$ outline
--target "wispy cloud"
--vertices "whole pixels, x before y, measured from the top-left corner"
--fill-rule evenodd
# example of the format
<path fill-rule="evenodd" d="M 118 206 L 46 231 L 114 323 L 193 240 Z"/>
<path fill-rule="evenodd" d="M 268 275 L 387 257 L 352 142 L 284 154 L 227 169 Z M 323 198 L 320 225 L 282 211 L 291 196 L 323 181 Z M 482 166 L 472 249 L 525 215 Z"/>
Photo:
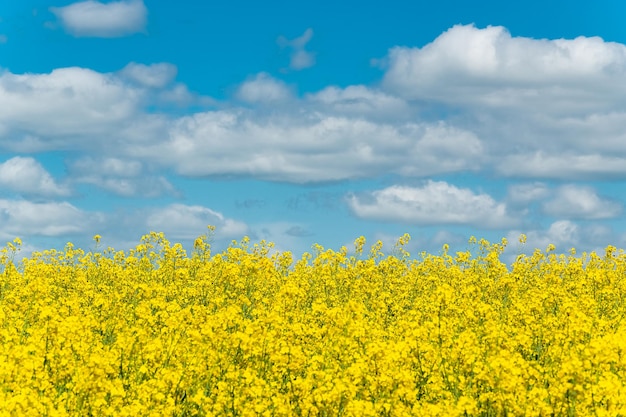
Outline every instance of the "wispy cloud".
<path fill-rule="evenodd" d="M 163 88 L 173 81 L 177 73 L 177 69 L 175 65 L 168 63 L 159 63 L 148 65 L 132 62 L 121 70 L 121 75 L 126 78 L 139 84 L 151 88 Z"/>
<path fill-rule="evenodd" d="M 540 149 L 532 153 L 528 152 L 503 156 L 495 165 L 497 171 L 505 176 L 512 177 L 571 180 L 589 179 L 617 179 L 626 177 L 626 145 L 617 152 L 597 153 L 582 153 L 574 154 L 568 148 L 567 144 L 563 143 L 560 149 L 556 147 L 548 153 Z"/>
<path fill-rule="evenodd" d="M 621 213 L 623 208 L 621 204 L 610 199 L 600 197 L 592 187 L 575 185 L 572 184 L 559 187 L 552 198 L 545 202 L 542 206 L 545 213 L 556 217 L 574 219 L 604 219 L 617 217 Z"/>
<path fill-rule="evenodd" d="M 290 40 L 281 35 L 277 40 L 278 45 L 282 48 L 286 48 L 290 49 L 290 58 L 289 69 L 294 70 L 300 70 L 311 67 L 315 64 L 315 53 L 305 50 L 306 45 L 313 38 L 313 30 L 308 27 L 302 35 L 294 39 Z"/>
<path fill-rule="evenodd" d="M 69 163 L 69 172 L 73 182 L 81 184 L 88 184 L 93 185 L 119 196 L 151 198 L 166 195 L 181 195 L 165 177 L 145 172 L 142 162 L 111 157 L 99 158 L 83 157 Z"/>
<path fill-rule="evenodd" d="M 306 228 L 303 227 L 298 225 L 294 225 L 294 226 L 289 227 L 285 232 L 287 235 L 295 237 L 305 237 L 314 235 L 314 233 Z"/>
<path fill-rule="evenodd" d="M 74 3 L 63 7 L 51 7 L 50 11 L 57 17 L 66 31 L 76 37 L 99 37 L 108 38 L 121 37 L 145 31 L 147 20 L 147 9 L 142 0 L 124 0 L 105 3 L 92 0 L 88 0 Z"/>
<path fill-rule="evenodd" d="M 2 33 L 0 33 L 0 44 L 8 43 L 6 42 L 8 41 L 8 37 L 6 34 Z M 0 24 L 4 23 L 3 19 L 4 18 L 0 17 Z M 4 33 L 4 30 L 3 31 Z"/>
<path fill-rule="evenodd" d="M 264 207 L 266 203 L 265 200 L 251 198 L 247 199 L 234 201 L 237 208 L 246 209 L 255 209 Z"/>
<path fill-rule="evenodd" d="M 511 204 L 520 205 L 524 205 L 544 199 L 550 194 L 550 190 L 547 184 L 540 182 L 536 182 L 530 183 L 515 184 L 508 187 L 508 192 L 507 199 Z"/>

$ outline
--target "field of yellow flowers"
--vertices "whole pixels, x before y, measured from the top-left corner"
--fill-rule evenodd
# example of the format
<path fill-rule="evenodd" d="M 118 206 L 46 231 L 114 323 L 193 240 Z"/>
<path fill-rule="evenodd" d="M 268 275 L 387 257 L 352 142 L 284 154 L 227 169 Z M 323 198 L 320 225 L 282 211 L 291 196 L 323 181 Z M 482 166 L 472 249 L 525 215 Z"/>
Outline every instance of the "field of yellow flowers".
<path fill-rule="evenodd" d="M 345 247 L 336 252 L 319 247 L 295 261 L 289 252 L 276 253 L 269 243 L 252 244 L 245 238 L 222 253 L 211 254 L 207 236 L 196 239 L 193 252 L 187 255 L 180 244 L 170 244 L 161 233 L 151 233 L 134 249 L 127 252 L 110 249 L 85 252 L 68 244 L 64 250 L 35 253 L 18 263 L 13 261 L 20 240 L 9 243 L 0 254 L 0 416 L 511 416 L 626 415 L 626 254 L 609 245 L 604 254 L 556 255 L 552 246 L 505 265 L 499 258 L 507 242 L 493 244 L 471 238 L 468 251 L 448 255 L 446 245 L 440 255 L 421 254 L 415 259 L 403 249 L 410 237 L 403 235 L 390 255 L 384 255 L 380 241 L 367 250 L 363 237 L 356 240 L 352 256 Z"/>

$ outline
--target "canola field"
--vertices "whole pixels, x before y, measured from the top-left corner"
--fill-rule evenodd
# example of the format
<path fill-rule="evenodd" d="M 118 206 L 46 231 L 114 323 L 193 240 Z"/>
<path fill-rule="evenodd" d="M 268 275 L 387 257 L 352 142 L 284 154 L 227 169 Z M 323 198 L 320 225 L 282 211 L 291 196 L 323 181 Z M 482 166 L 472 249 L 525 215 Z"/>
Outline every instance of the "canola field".
<path fill-rule="evenodd" d="M 213 255 L 206 237 L 198 238 L 190 254 L 158 233 L 150 233 L 131 251 L 99 250 L 86 252 L 68 244 L 64 250 L 38 252 L 19 262 L 13 261 L 20 242 L 16 239 L 1 251 L 0 292 L 0 416 L 587 416 L 626 416 L 626 254 L 609 245 L 604 253 L 556 255 L 552 246 L 505 265 L 499 258 L 507 242 L 493 243 L 471 239 L 466 252 L 449 254 L 446 245 L 440 254 L 409 255 L 404 249 L 409 235 L 403 236 L 387 256 L 378 242 L 369 248 L 362 237 L 355 241 L 355 249 L 327 250 L 318 246 L 298 260 L 288 252 L 274 253 L 271 243 L 250 244 L 246 238 Z"/>

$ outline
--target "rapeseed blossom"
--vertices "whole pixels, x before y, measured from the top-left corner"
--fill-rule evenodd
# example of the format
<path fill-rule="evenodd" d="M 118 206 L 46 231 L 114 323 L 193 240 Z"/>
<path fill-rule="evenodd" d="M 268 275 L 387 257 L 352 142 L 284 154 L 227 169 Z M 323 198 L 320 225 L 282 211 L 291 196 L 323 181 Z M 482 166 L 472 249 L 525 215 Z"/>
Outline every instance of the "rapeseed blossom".
<path fill-rule="evenodd" d="M 212 254 L 207 236 L 196 239 L 192 255 L 160 233 L 150 233 L 130 252 L 109 249 L 86 252 L 68 243 L 64 250 L 35 253 L 15 266 L 14 257 L 22 242 L 16 239 L 0 251 L 0 415 L 61 416 L 472 416 L 626 415 L 626 254 L 609 245 L 604 254 L 556 255 L 554 245 L 519 258 L 509 267 L 499 260 L 507 240 L 495 244 L 471 238 L 472 250 L 450 254 L 447 245 L 439 256 L 424 253 L 415 260 L 404 249 L 410 236 L 402 236 L 389 256 L 383 253 L 380 241 L 365 251 L 365 238 L 356 239 L 354 256 L 344 247 L 335 252 L 316 245 L 313 252 L 295 260 L 290 252 L 273 252 L 271 243 L 251 244 L 247 237 L 221 253 Z"/>

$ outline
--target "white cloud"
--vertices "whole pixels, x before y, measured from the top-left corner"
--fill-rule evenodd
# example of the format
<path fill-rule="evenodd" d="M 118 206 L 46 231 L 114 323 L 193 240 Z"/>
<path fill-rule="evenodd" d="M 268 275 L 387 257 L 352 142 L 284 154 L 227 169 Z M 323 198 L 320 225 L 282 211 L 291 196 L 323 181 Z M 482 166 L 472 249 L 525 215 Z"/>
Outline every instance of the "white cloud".
<path fill-rule="evenodd" d="M 291 49 L 291 52 L 289 68 L 293 70 L 300 70 L 311 67 L 315 64 L 315 54 L 304 49 L 306 45 L 311 39 L 313 36 L 313 30 L 309 27 L 301 36 L 291 40 L 289 40 L 283 36 L 281 36 L 277 39 L 277 43 L 283 48 L 287 47 Z"/>
<path fill-rule="evenodd" d="M 121 37 L 145 31 L 147 19 L 147 9 L 142 0 L 128 0 L 114 1 L 107 3 L 92 0 L 88 0 L 71 4 L 64 7 L 53 7 L 49 9 L 58 18 L 67 32 L 78 37 L 102 37 L 106 38 Z"/>
<path fill-rule="evenodd" d="M 533 183 L 515 184 L 508 187 L 508 191 L 507 200 L 514 204 L 527 204 L 539 200 L 541 200 L 548 196 L 550 191 L 546 183 L 535 182 Z"/>
<path fill-rule="evenodd" d="M 83 157 L 71 163 L 69 167 L 74 182 L 89 184 L 96 186 L 123 197 L 157 197 L 165 194 L 178 195 L 178 193 L 172 184 L 164 177 L 146 173 L 141 162 L 110 157 L 98 159 L 90 157 Z"/>
<path fill-rule="evenodd" d="M 162 91 L 156 96 L 157 102 L 166 104 L 171 103 L 180 106 L 186 106 L 197 105 L 202 107 L 207 106 L 213 106 L 217 104 L 216 100 L 209 97 L 199 95 L 190 91 L 186 85 L 180 83 L 176 83 L 169 88 Z"/>
<path fill-rule="evenodd" d="M 53 197 L 67 196 L 71 194 L 71 190 L 66 185 L 59 185 L 46 169 L 32 157 L 14 157 L 0 164 L 0 186 L 15 191 L 24 195 L 32 196 Z"/>
<path fill-rule="evenodd" d="M 193 250 L 193 241 L 199 236 L 206 234 L 208 225 L 217 226 L 212 241 L 221 249 L 226 247 L 234 239 L 240 240 L 248 231 L 248 226 L 244 223 L 225 216 L 220 213 L 201 206 L 174 204 L 168 206 L 143 209 L 120 208 L 109 212 L 93 212 L 82 210 L 67 202 L 34 203 L 29 201 L 0 199 L 0 239 L 12 240 L 16 237 L 22 238 L 27 246 L 30 241 L 53 237 L 54 247 L 60 248 L 67 239 L 85 249 L 92 247 L 92 236 L 99 233 L 103 238 L 103 247 L 111 246 L 118 250 L 127 250 L 134 247 L 139 243 L 140 237 L 152 231 L 163 232 L 170 241 L 183 243 L 186 249 Z"/>
<path fill-rule="evenodd" d="M 124 148 L 127 144 L 163 140 L 167 138 L 168 125 L 173 117 L 164 112 L 154 111 L 163 105 L 170 109 L 170 104 L 203 106 L 215 103 L 210 99 L 190 93 L 184 85 L 171 82 L 176 68 L 168 64 L 156 64 L 152 66 L 130 64 L 125 69 L 114 73 L 100 73 L 89 69 L 74 67 L 57 69 L 47 74 L 16 74 L 0 70 L 0 137 L 0 147 L 18 153 L 27 153 L 59 150 L 86 151 L 98 151 L 107 156 L 125 157 Z"/>
<path fill-rule="evenodd" d="M 468 189 L 459 188 L 442 181 L 428 181 L 421 187 L 393 186 L 361 195 L 349 195 L 347 200 L 351 209 L 357 217 L 413 224 L 431 225 L 443 224 L 471 225 L 483 228 L 499 228 L 509 226 L 517 222 L 507 211 L 505 203 L 499 203 L 487 194 L 477 194 Z"/>
<path fill-rule="evenodd" d="M 237 91 L 236 96 L 238 99 L 249 103 L 279 102 L 288 100 L 291 96 L 291 93 L 289 89 L 283 82 L 272 77 L 266 73 L 261 73 L 240 85 Z"/>
<path fill-rule="evenodd" d="M 486 145 L 493 165 L 501 174 L 526 178 L 557 178 L 564 179 L 587 178 L 621 178 L 625 176 L 626 134 L 626 45 L 604 41 L 599 37 L 567 39 L 537 39 L 513 36 L 503 27 L 476 28 L 472 25 L 458 25 L 443 33 L 432 42 L 420 48 L 394 47 L 385 59 L 386 71 L 382 85 L 385 90 L 410 101 L 414 107 L 435 109 L 436 114 L 444 114 L 452 125 L 474 132 Z"/>
<path fill-rule="evenodd" d="M 84 157 L 71 163 L 71 170 L 82 176 L 98 173 L 105 176 L 132 177 L 136 177 L 142 174 L 143 168 L 141 162 L 110 157 L 98 159 L 91 157 Z"/>
<path fill-rule="evenodd" d="M 252 176 L 260 179 L 295 182 L 313 182 L 372 177 L 387 173 L 415 176 L 425 176 L 440 173 L 479 169 L 483 151 L 481 141 L 470 133 L 440 123 L 435 125 L 407 123 L 396 125 L 369 121 L 362 118 L 334 117 L 317 112 L 273 114 L 267 117 L 256 113 L 242 110 L 204 112 L 180 119 L 170 128 L 168 141 L 143 143 L 130 149 L 133 156 L 173 167 L 180 174 L 188 176 L 215 176 L 219 175 Z"/>
<path fill-rule="evenodd" d="M 104 131 L 110 131 L 112 125 L 118 127 L 121 122 L 129 120 L 137 111 L 141 98 L 141 92 L 124 84 L 118 79 L 112 76 L 81 68 L 72 67 L 54 70 L 49 74 L 28 74 L 18 75 L 7 72 L 0 73 L 0 106 L 3 110 L 0 114 L 0 125 L 4 126 L 6 144 L 14 148 L 30 146 L 32 150 L 61 149 L 68 139 L 83 136 L 76 142 L 83 142 L 92 135 Z M 17 132 L 27 132 L 30 139 L 20 141 L 13 137 L 6 137 L 10 131 Z M 48 140 L 52 136 L 61 137 L 59 142 Z"/>
<path fill-rule="evenodd" d="M 581 229 L 577 224 L 567 220 L 559 220 L 552 223 L 547 230 L 543 230 L 539 229 L 523 232 L 519 230 L 514 230 L 508 233 L 507 238 L 511 244 L 509 250 L 514 247 L 522 249 L 521 245 L 517 244 L 519 238 L 521 234 L 525 234 L 527 238 L 524 248 L 528 248 L 523 253 L 531 253 L 535 249 L 545 250 L 551 244 L 555 245 L 557 251 L 564 252 L 573 247 L 580 249 L 579 244 L 586 243 L 581 238 L 587 235 L 586 231 Z"/>
<path fill-rule="evenodd" d="M 551 244 L 555 245 L 557 253 L 565 253 L 574 247 L 579 255 L 583 252 L 588 252 L 594 251 L 598 254 L 604 254 L 608 244 L 623 248 L 626 243 L 626 234 L 619 232 L 607 225 L 594 223 L 580 225 L 568 220 L 558 220 L 549 225 L 547 229 L 513 230 L 507 234 L 509 245 L 505 253 L 508 262 L 513 262 L 520 253 L 531 255 L 535 249 L 544 250 Z M 518 239 L 523 232 L 527 238 L 526 244 L 519 244 Z"/>
<path fill-rule="evenodd" d="M 163 88 L 173 81 L 177 73 L 177 69 L 175 65 L 168 63 L 159 63 L 148 65 L 131 62 L 126 67 L 121 70 L 121 75 L 128 78 L 133 81 L 149 88 Z"/>
<path fill-rule="evenodd" d="M 521 153 L 502 157 L 501 161 L 496 163 L 496 169 L 504 176 L 552 179 L 586 179 L 623 178 L 626 174 L 626 157 L 597 154 L 574 154 L 565 152 L 549 154 L 540 151 L 530 154 Z"/>
<path fill-rule="evenodd" d="M 175 188 L 164 176 L 146 176 L 139 178 L 91 178 L 83 182 L 92 184 L 120 196 L 127 197 L 135 197 L 152 198 L 161 196 L 166 194 L 175 195 L 180 195 Z"/>
<path fill-rule="evenodd" d="M 570 40 L 541 40 L 513 37 L 502 27 L 479 28 L 457 25 L 423 48 L 397 48 L 391 51 L 382 89 L 360 85 L 342 88 L 330 86 L 299 98 L 284 82 L 261 72 L 239 85 L 235 98 L 246 103 L 243 109 L 235 103 L 210 103 L 219 110 L 201 112 L 179 116 L 154 111 L 155 106 L 200 104 L 186 86 L 174 82 L 176 68 L 170 64 L 147 65 L 132 63 L 116 73 L 104 74 L 82 68 L 62 68 L 47 74 L 0 74 L 0 147 L 20 153 L 70 149 L 80 151 L 98 150 L 106 157 L 140 160 L 146 166 L 169 169 L 186 176 L 244 176 L 274 181 L 307 182 L 368 178 L 390 174 L 419 177 L 458 172 L 494 172 L 508 177 L 546 179 L 617 179 L 626 177 L 626 91 L 619 90 L 626 84 L 626 66 L 620 55 L 624 46 L 589 37 Z M 303 49 L 311 39 L 312 31 L 292 41 L 282 38 L 282 46 Z M 126 182 L 110 183 L 104 187 L 130 193 L 131 187 Z M 527 74 L 522 63 L 527 57 L 534 72 Z M 546 62 L 563 69 L 558 77 Z M 581 51 L 599 59 L 589 63 Z M 509 105 L 500 105 L 504 96 L 513 98 Z"/>
<path fill-rule="evenodd" d="M 101 214 L 85 212 L 67 202 L 54 202 L 38 203 L 22 200 L 10 200 L 0 199 L 0 236 L 10 239 L 15 237 L 38 236 L 61 236 L 71 234 L 79 234 L 98 227 L 103 219 Z"/>
<path fill-rule="evenodd" d="M 223 214 L 202 206 L 195 205 L 172 204 L 165 207 L 152 210 L 148 215 L 146 219 L 146 225 L 153 231 L 164 232 L 166 236 L 175 239 L 193 239 L 207 232 L 207 226 L 212 225 L 216 227 L 215 234 L 218 239 L 240 239 L 247 233 L 248 227 L 245 223 L 225 217 Z"/>
<path fill-rule="evenodd" d="M 566 102 L 570 100 L 603 96 L 624 102 L 620 96 L 626 87 L 617 86 L 613 91 L 615 79 L 626 79 L 626 46 L 617 43 L 605 42 L 599 37 L 553 40 L 512 37 L 506 29 L 499 26 L 480 29 L 470 25 L 457 25 L 445 32 L 431 43 L 421 48 L 395 47 L 390 52 L 384 82 L 386 86 L 401 95 L 419 99 L 429 98 L 447 101 L 480 103 L 490 106 L 507 106 L 522 103 L 540 103 L 548 97 L 554 99 L 549 103 L 543 103 L 542 107 L 555 107 L 558 112 L 568 108 L 598 106 L 597 102 L 588 103 Z M 554 106 L 554 100 L 558 100 L 560 105 Z"/>
<path fill-rule="evenodd" d="M 336 114 L 341 114 L 362 117 L 367 117 L 371 119 L 387 120 L 405 117 L 411 113 L 411 109 L 405 100 L 392 95 L 387 94 L 381 91 L 372 89 L 362 85 L 355 85 L 342 88 L 333 86 L 327 87 L 316 93 L 307 95 L 307 100 L 318 106 L 323 107 L 327 111 L 331 111 Z"/>
<path fill-rule="evenodd" d="M 622 206 L 617 202 L 599 197 L 593 188 L 584 186 L 572 185 L 566 185 L 558 188 L 554 196 L 542 205 L 543 211 L 547 214 L 558 217 L 565 218 L 601 219 L 618 217 L 622 210 Z"/>

